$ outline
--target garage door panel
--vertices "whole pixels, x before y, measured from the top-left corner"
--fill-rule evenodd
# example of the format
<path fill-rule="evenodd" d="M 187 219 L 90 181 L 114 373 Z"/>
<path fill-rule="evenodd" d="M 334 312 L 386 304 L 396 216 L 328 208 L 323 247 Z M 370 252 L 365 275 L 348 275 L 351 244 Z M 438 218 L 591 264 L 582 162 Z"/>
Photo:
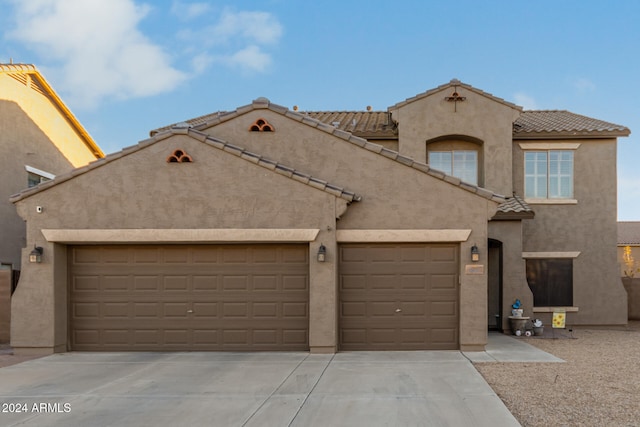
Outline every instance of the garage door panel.
<path fill-rule="evenodd" d="M 185 276 L 165 276 L 162 278 L 163 282 L 163 291 L 187 291 L 190 285 L 188 276 L 184 275 Z"/>
<path fill-rule="evenodd" d="M 133 291 L 151 291 L 156 292 L 161 289 L 161 280 L 160 276 L 137 276 L 133 278 Z"/>
<path fill-rule="evenodd" d="M 373 271 L 368 278 L 368 287 L 373 290 L 392 290 L 397 287 L 396 278 L 394 275 L 384 274 L 377 274 Z"/>
<path fill-rule="evenodd" d="M 164 263 L 171 264 L 185 264 L 189 263 L 190 259 L 190 253 L 184 250 L 180 247 L 165 247 L 162 251 L 162 259 Z"/>
<path fill-rule="evenodd" d="M 139 319 L 149 318 L 153 319 L 157 319 L 160 315 L 162 311 L 161 308 L 161 304 L 156 302 L 137 302 L 133 304 L 133 314 L 134 318 Z"/>
<path fill-rule="evenodd" d="M 399 344 L 412 345 L 421 345 L 428 340 L 428 328 L 401 328 L 400 333 L 402 338 Z"/>
<path fill-rule="evenodd" d="M 447 261 L 454 264 L 457 264 L 457 246 L 438 246 L 430 248 L 430 256 L 432 261 L 436 262 Z"/>
<path fill-rule="evenodd" d="M 138 247 L 133 249 L 133 262 L 141 264 L 157 264 L 161 262 L 161 250 L 157 248 L 153 247 Z"/>
<path fill-rule="evenodd" d="M 308 286 L 308 275 L 297 274 L 299 275 L 282 275 L 282 290 L 287 291 L 298 291 L 307 292 Z"/>
<path fill-rule="evenodd" d="M 176 329 L 172 330 L 164 330 L 164 344 L 169 345 L 176 345 L 181 346 L 188 345 L 190 338 L 189 329 Z"/>
<path fill-rule="evenodd" d="M 416 275 L 408 274 L 401 274 L 399 278 L 399 284 L 398 288 L 402 290 L 409 290 L 424 291 L 427 286 L 428 281 L 426 275 L 422 274 L 414 274 Z"/>
<path fill-rule="evenodd" d="M 431 290 L 448 290 L 456 292 L 457 288 L 457 275 L 453 274 L 441 275 L 434 274 L 430 276 Z"/>
<path fill-rule="evenodd" d="M 100 281 L 101 285 L 101 290 L 105 292 L 114 291 L 126 291 L 130 289 L 132 281 L 128 276 L 102 276 L 102 280 Z M 97 276 L 98 278 L 101 276 Z"/>
<path fill-rule="evenodd" d="M 196 291 L 206 291 L 204 292 L 214 291 L 218 290 L 218 276 L 210 276 L 194 275 L 192 276 L 193 290 Z"/>
<path fill-rule="evenodd" d="M 341 273 L 339 281 L 339 291 L 344 292 L 351 290 L 362 290 L 366 289 L 366 274 L 353 274 Z"/>
<path fill-rule="evenodd" d="M 373 327 L 368 332 L 368 341 L 375 345 L 387 345 L 395 347 L 396 339 L 396 329 L 388 328 L 377 328 Z"/>
<path fill-rule="evenodd" d="M 186 302 L 166 302 L 162 304 L 162 313 L 163 317 L 167 318 L 178 319 L 186 319 L 190 313 L 189 312 L 191 304 L 185 301 Z"/>
<path fill-rule="evenodd" d="M 303 319 L 307 318 L 308 314 L 308 304 L 305 302 L 282 302 L 282 317 L 286 319 Z"/>
<path fill-rule="evenodd" d="M 435 317 L 442 317 L 444 316 L 457 317 L 458 313 L 457 312 L 457 305 L 455 302 L 447 301 L 439 302 L 435 301 L 430 304 L 431 315 Z"/>
<path fill-rule="evenodd" d="M 308 245 L 236 245 L 190 246 L 140 246 L 70 247 L 70 267 L 70 348 L 81 351 L 110 350 L 239 350 L 308 350 Z"/>
<path fill-rule="evenodd" d="M 73 292 L 94 291 L 100 290 L 100 282 L 101 284 L 100 276 L 84 276 L 80 277 L 75 277 L 72 283 L 71 288 Z"/>
<path fill-rule="evenodd" d="M 458 265 L 456 244 L 345 244 L 339 248 L 340 302 L 340 348 L 344 350 L 442 349 L 458 349 Z"/>
<path fill-rule="evenodd" d="M 114 302 L 110 303 L 104 303 L 100 304 L 101 308 L 102 314 L 105 318 L 126 319 L 130 317 L 130 304 L 126 302 Z"/>
<path fill-rule="evenodd" d="M 278 277 L 275 275 L 263 276 L 254 276 L 253 281 L 253 289 L 256 291 L 274 291 L 278 290 Z"/>
<path fill-rule="evenodd" d="M 192 304 L 193 310 L 192 316 L 197 319 L 201 319 L 205 321 L 209 321 L 218 317 L 219 310 L 218 309 L 218 302 L 196 302 Z"/>

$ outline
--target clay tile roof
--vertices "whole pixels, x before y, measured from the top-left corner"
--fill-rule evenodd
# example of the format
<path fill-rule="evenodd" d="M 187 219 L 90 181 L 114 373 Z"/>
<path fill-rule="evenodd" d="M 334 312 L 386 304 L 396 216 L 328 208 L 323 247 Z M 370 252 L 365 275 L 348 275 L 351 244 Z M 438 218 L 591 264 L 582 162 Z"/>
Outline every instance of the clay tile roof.
<path fill-rule="evenodd" d="M 297 181 L 351 202 L 358 202 L 362 200 L 361 196 L 329 182 L 316 178 L 287 166 L 227 142 L 207 135 L 194 129 L 175 127 L 169 131 L 164 132 L 130 147 L 125 148 L 120 151 L 109 155 L 88 165 L 74 170 L 65 174 L 58 175 L 55 179 L 24 190 L 10 197 L 10 201 L 14 203 L 64 182 L 130 154 L 134 153 L 158 141 L 169 137 L 175 134 L 185 134 L 192 138 L 199 140 L 215 148 L 226 152 Z"/>
<path fill-rule="evenodd" d="M 492 219 L 497 220 L 528 219 L 534 218 L 534 212 L 528 204 L 520 197 L 514 194 L 513 196 L 506 199 L 507 200 L 499 205 L 496 213 Z"/>
<path fill-rule="evenodd" d="M 310 111 L 301 113 L 327 124 L 332 125 L 338 129 L 349 132 L 359 137 L 370 138 L 382 137 L 393 138 L 397 138 L 397 124 L 393 121 L 389 112 L 381 111 Z"/>
<path fill-rule="evenodd" d="M 617 238 L 618 245 L 640 245 L 640 221 L 630 221 L 628 222 L 618 222 L 618 240 Z"/>
<path fill-rule="evenodd" d="M 577 114 L 564 110 L 533 110 L 531 111 L 524 111 L 514 123 L 513 128 L 514 137 L 527 136 L 539 137 L 548 134 L 563 136 L 587 136 L 591 135 L 614 136 L 627 136 L 631 133 L 627 127 Z"/>
<path fill-rule="evenodd" d="M 497 203 L 505 202 L 505 197 L 484 188 L 466 183 L 430 168 L 427 164 L 419 162 L 376 144 L 368 141 L 364 138 L 317 119 L 304 112 L 292 111 L 285 107 L 272 103 L 267 98 L 260 98 L 247 105 L 240 107 L 233 111 L 208 115 L 200 118 L 207 118 L 201 124 L 194 126 L 187 121 L 179 124 L 151 131 L 151 136 L 160 137 L 170 131 L 181 130 L 200 133 L 200 130 L 235 118 L 242 114 L 258 109 L 268 109 L 309 126 L 332 135 L 352 144 L 429 175 L 462 189 Z M 357 117 L 366 117 L 367 114 L 372 115 L 387 114 L 380 112 L 366 112 Z M 376 123 L 373 119 L 370 123 Z"/>

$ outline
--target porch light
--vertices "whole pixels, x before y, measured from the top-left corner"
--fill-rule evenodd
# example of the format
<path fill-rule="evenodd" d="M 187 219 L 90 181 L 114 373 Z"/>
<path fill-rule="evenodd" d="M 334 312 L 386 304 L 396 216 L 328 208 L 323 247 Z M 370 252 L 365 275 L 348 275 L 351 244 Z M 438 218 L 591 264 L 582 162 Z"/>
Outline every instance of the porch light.
<path fill-rule="evenodd" d="M 480 255 L 478 247 L 474 244 L 471 248 L 471 261 L 474 262 L 478 262 L 479 260 L 479 255 Z"/>
<path fill-rule="evenodd" d="M 326 258 L 326 247 L 322 244 L 321 244 L 318 250 L 317 257 L 317 261 L 320 262 L 325 262 Z"/>
<path fill-rule="evenodd" d="M 32 263 L 41 263 L 42 261 L 43 249 L 42 247 L 34 246 L 34 249 L 30 252 L 29 257 L 29 262 Z"/>

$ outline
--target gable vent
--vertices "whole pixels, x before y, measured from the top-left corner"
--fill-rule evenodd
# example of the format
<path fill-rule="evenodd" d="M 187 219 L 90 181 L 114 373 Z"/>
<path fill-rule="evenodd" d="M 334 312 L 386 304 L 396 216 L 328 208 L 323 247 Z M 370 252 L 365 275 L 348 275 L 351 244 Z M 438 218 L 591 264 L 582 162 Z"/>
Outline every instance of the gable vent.
<path fill-rule="evenodd" d="M 169 156 L 168 157 L 166 161 L 169 163 L 189 163 L 193 162 L 193 160 L 184 150 L 178 149 L 177 149 Z"/>
<path fill-rule="evenodd" d="M 254 132 L 273 132 L 275 131 L 274 127 L 270 124 L 264 119 L 263 118 L 259 118 L 250 126 L 249 131 Z"/>

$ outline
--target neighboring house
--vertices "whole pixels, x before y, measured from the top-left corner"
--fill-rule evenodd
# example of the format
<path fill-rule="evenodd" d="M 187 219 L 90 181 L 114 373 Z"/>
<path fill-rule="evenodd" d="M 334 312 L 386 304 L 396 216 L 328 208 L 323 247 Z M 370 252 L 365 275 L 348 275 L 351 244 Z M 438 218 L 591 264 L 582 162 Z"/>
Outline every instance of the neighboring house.
<path fill-rule="evenodd" d="M 620 273 L 621 277 L 629 277 L 640 278 L 640 221 L 625 221 L 621 222 L 618 222 L 618 238 L 617 242 L 618 246 L 618 262 L 620 266 Z M 625 263 L 624 254 L 626 247 L 629 247 L 631 256 L 634 262 L 633 266 L 629 266 Z"/>
<path fill-rule="evenodd" d="M 24 220 L 18 216 L 15 207 L 9 200 L 10 196 L 24 189 L 47 181 L 104 156 L 100 149 L 43 77 L 33 65 L 19 64 L 0 64 L 0 267 L 1 283 L 9 283 L 10 288 L 15 286 L 21 265 L 22 250 L 26 244 L 26 230 Z M 6 314 L 8 309 L 7 297 L 11 290 L 3 289 L 0 293 L 0 311 Z M 7 310 L 2 310 L 6 304 Z"/>
<path fill-rule="evenodd" d="M 12 346 L 19 351 L 116 350 L 300 350 L 304 351 L 441 349 L 484 350 L 488 328 L 507 329 L 512 302 L 522 300 L 526 315 L 549 319 L 553 310 L 567 310 L 570 324 L 622 325 L 627 323 L 627 302 L 616 261 L 616 138 L 629 135 L 628 128 L 564 111 L 529 111 L 459 81 L 453 81 L 394 105 L 385 112 L 296 112 L 261 98 L 230 112 L 213 114 L 153 132 L 150 139 L 11 198 L 27 225 L 27 245 L 43 247 L 42 261 L 24 267 L 20 286 L 13 297 Z"/>

